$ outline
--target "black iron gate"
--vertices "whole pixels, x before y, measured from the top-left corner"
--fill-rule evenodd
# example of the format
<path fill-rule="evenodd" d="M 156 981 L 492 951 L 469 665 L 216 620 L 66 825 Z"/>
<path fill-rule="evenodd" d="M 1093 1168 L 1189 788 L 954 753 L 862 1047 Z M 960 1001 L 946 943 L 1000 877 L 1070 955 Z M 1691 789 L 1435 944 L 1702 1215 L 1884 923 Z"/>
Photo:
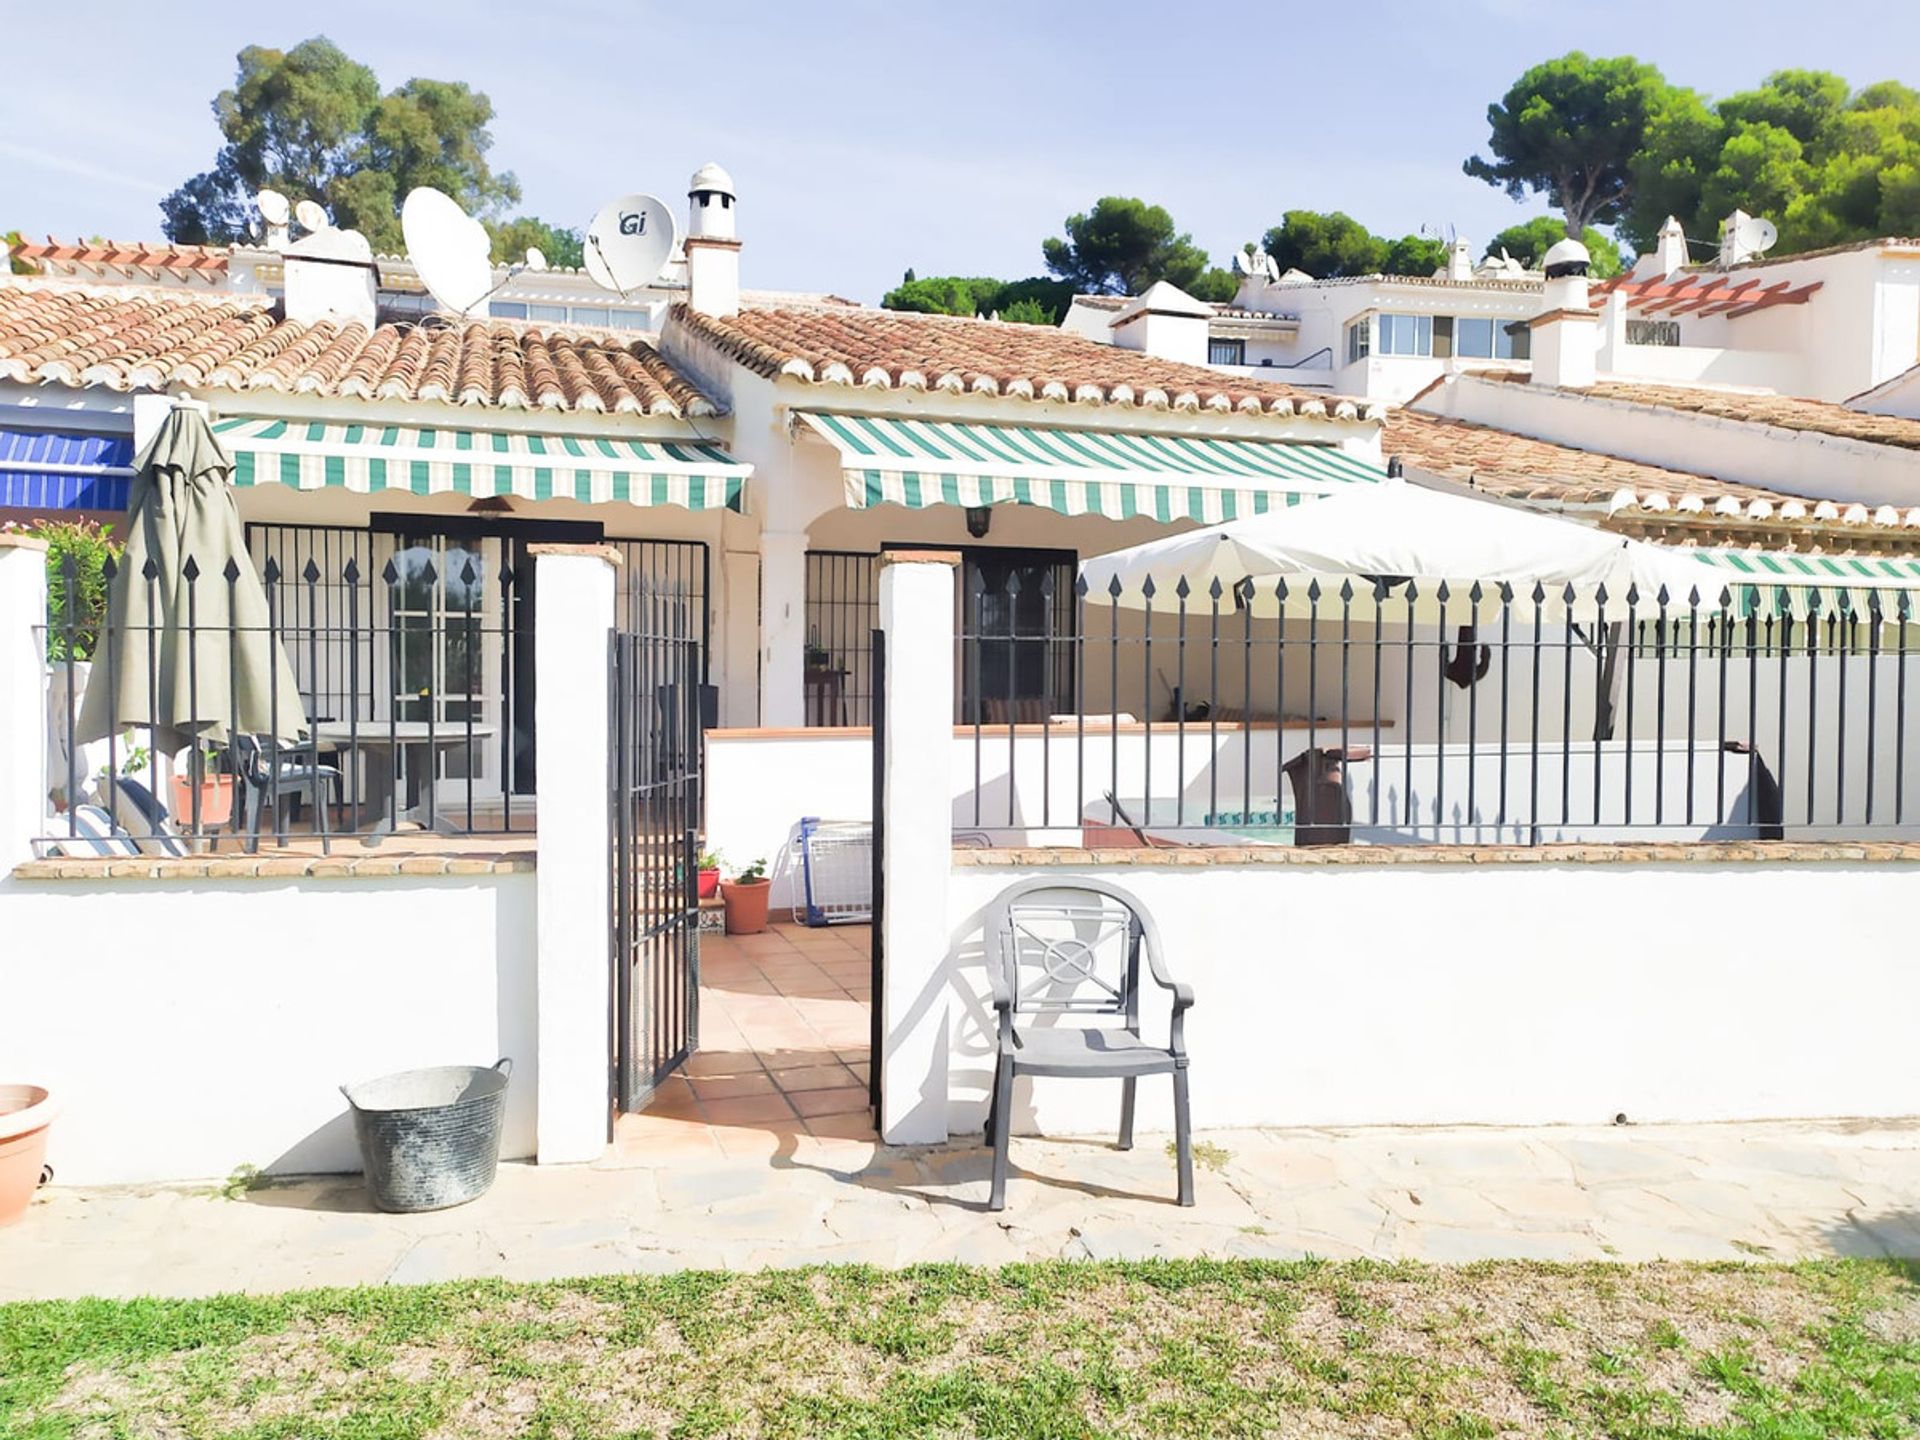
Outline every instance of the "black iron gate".
<path fill-rule="evenodd" d="M 615 1048 L 614 1100 L 622 1113 L 640 1108 L 659 1083 L 685 1062 L 698 1045 L 699 978 L 697 877 L 702 803 L 703 621 L 697 601 L 685 586 L 642 582 L 630 593 L 622 624 L 611 639 L 613 780 L 612 795 L 612 1001 Z"/>

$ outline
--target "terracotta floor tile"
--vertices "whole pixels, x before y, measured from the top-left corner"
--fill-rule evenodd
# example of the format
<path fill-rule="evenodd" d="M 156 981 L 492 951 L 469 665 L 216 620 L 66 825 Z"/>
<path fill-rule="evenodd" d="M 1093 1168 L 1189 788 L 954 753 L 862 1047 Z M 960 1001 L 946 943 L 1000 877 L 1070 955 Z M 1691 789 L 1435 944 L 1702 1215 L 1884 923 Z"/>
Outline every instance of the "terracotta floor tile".
<path fill-rule="evenodd" d="M 702 1103 L 744 1096 L 776 1094 L 773 1078 L 762 1072 L 751 1074 L 702 1078 L 694 1078 L 693 1093 Z"/>
<path fill-rule="evenodd" d="M 866 1114 L 870 1105 L 866 1086 L 848 1086 L 838 1089 L 804 1091 L 787 1095 L 787 1099 L 801 1116 L 811 1118 L 854 1113 Z"/>
<path fill-rule="evenodd" d="M 753 1053 L 741 1047 L 719 1047 L 712 1045 L 712 1033 L 703 1026 L 703 1046 L 686 1062 L 685 1073 L 696 1080 L 704 1077 L 731 1076 L 759 1073 L 761 1068 Z"/>
<path fill-rule="evenodd" d="M 777 1121 L 792 1121 L 796 1113 L 785 1098 L 777 1094 L 749 1096 L 711 1101 L 704 1106 L 709 1121 L 716 1126 L 759 1123 Z"/>
<path fill-rule="evenodd" d="M 823 1064 L 780 1071 L 776 1077 L 780 1089 L 791 1095 L 797 1092 L 843 1088 L 858 1082 L 846 1066 L 838 1064 Z"/>
<path fill-rule="evenodd" d="M 810 1044 L 762 1051 L 759 1056 L 761 1063 L 775 1075 L 776 1081 L 785 1073 L 798 1069 L 833 1065 L 838 1057 L 833 1050 L 822 1045 L 816 1040 Z"/>

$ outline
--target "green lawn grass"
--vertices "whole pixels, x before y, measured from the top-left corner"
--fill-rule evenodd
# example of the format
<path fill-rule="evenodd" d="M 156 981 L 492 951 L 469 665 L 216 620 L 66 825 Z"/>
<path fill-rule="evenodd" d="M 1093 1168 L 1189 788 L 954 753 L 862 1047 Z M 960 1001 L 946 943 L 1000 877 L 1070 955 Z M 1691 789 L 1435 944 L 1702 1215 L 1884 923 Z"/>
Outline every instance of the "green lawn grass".
<path fill-rule="evenodd" d="M 0 1305 L 0 1433 L 9 1436 L 189 1437 L 734 1436 L 1414 1436 L 1445 1440 L 1514 1435 L 1640 1437 L 1890 1437 L 1920 1434 L 1920 1285 L 1905 1266 L 1852 1261 L 1802 1265 L 1470 1266 L 1232 1262 L 843 1269 L 611 1278 L 537 1285 L 474 1283 L 179 1301 L 85 1301 Z"/>

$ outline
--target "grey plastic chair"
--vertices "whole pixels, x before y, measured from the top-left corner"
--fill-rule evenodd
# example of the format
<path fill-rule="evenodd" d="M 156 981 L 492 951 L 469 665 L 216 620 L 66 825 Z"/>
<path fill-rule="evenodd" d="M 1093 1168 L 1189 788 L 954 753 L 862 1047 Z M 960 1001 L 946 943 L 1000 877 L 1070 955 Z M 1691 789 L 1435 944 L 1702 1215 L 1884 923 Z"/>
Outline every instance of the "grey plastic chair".
<path fill-rule="evenodd" d="M 313 805 L 315 829 L 321 839 L 323 853 L 330 853 L 328 806 L 330 792 L 338 792 L 343 773 L 335 766 L 315 763 L 306 745 L 284 744 L 277 749 L 277 765 L 270 763 L 270 747 L 257 735 L 241 734 L 235 737 L 235 752 L 247 817 L 249 853 L 257 851 L 264 810 L 271 807 L 275 813 L 277 841 L 286 842 L 285 817 L 282 810 L 283 801 L 296 813 L 303 799 Z"/>
<path fill-rule="evenodd" d="M 1013 885 L 996 897 L 988 914 L 987 966 L 998 1023 L 998 1053 L 987 1131 L 993 1154 L 990 1209 L 1005 1209 L 1012 1086 L 1017 1075 L 1122 1079 L 1119 1148 L 1132 1148 L 1137 1080 L 1144 1076 L 1170 1074 L 1173 1079 L 1179 1204 L 1195 1203 L 1184 1016 L 1194 999 L 1191 988 L 1168 975 L 1156 926 L 1139 901 L 1122 888 L 1101 880 L 1036 878 Z M 1162 1046 L 1141 1036 L 1139 996 L 1143 955 L 1152 980 L 1173 994 L 1168 1042 Z M 1068 1018 L 1069 1025 L 1031 1023 L 1045 1016 Z M 1108 1017 L 1116 1023 L 1083 1025 L 1079 1017 Z"/>

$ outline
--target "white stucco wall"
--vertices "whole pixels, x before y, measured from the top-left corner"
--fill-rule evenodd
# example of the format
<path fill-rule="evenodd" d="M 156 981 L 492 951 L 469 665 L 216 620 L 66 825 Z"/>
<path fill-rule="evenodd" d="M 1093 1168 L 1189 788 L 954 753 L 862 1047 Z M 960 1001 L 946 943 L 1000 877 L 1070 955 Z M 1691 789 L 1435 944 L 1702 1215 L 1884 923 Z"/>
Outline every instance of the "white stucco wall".
<path fill-rule="evenodd" d="M 1197 993 L 1187 1021 L 1196 1125 L 1518 1124 L 1703 1121 L 1920 1114 L 1920 1072 L 1911 1063 L 1910 1017 L 1920 999 L 1920 977 L 1905 955 L 1915 871 L 1900 863 L 1769 864 L 1729 862 L 1478 865 L 1101 866 L 1094 872 L 1130 888 L 1155 915 L 1169 946 L 1168 967 Z M 889 1075 L 888 1082 L 945 1090 L 951 1130 L 977 1133 L 984 1119 L 995 1031 L 982 965 L 981 917 L 995 893 L 1025 875 L 1077 872 L 955 865 L 948 880 L 953 951 L 925 1002 L 946 1007 L 951 1061 L 946 1074 Z M 1119 1113 L 1118 1081 L 1020 1081 L 1014 1100 L 1020 1129 L 1111 1136 Z M 1170 1085 L 1158 1078 L 1140 1084 L 1141 1125 L 1171 1129 Z M 1144 1033 L 1165 1035 L 1164 994 L 1150 986 Z"/>
<path fill-rule="evenodd" d="M 402 1069 L 514 1059 L 502 1154 L 520 1158 L 534 1153 L 538 1060 L 535 1043 L 535 874 L 516 872 L 467 878 L 0 881 L 0 1077 L 48 1086 L 63 1112 L 50 1133 L 49 1159 L 63 1185 L 222 1178 L 244 1163 L 286 1173 L 359 1169 L 350 1115 L 337 1086 Z"/>

